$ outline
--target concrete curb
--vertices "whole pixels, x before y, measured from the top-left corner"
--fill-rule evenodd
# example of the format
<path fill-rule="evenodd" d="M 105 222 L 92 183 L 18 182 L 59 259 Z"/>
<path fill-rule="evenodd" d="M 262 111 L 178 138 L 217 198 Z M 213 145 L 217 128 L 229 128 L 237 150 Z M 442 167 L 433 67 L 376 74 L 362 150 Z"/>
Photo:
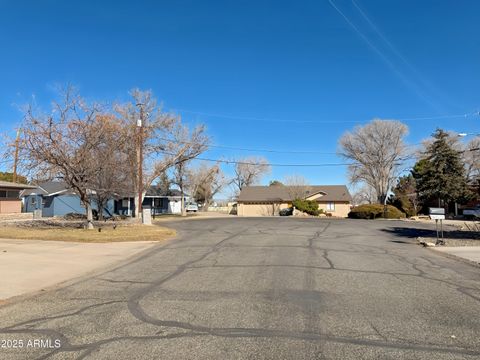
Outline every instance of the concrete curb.
<path fill-rule="evenodd" d="M 430 247 L 429 250 L 435 251 L 435 253 L 450 259 L 459 261 L 464 263 L 475 267 L 480 268 L 480 263 L 458 256 L 446 252 L 440 251 L 439 251 L 434 247 Z"/>

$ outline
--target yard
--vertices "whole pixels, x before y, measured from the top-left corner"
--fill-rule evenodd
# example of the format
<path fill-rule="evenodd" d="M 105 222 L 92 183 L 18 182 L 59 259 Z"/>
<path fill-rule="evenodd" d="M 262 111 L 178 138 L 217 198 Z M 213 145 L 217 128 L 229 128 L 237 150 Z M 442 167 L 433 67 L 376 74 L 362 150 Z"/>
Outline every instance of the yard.
<path fill-rule="evenodd" d="M 23 225 L 11 225 L 0 226 L 0 238 L 11 239 L 40 240 L 92 243 L 118 242 L 141 241 L 163 241 L 174 237 L 176 234 L 175 230 L 159 226 L 126 225 L 124 224 L 114 227 L 112 224 L 104 225 L 93 230 L 86 230 L 73 226 L 58 226 L 48 225 L 31 227 Z"/>

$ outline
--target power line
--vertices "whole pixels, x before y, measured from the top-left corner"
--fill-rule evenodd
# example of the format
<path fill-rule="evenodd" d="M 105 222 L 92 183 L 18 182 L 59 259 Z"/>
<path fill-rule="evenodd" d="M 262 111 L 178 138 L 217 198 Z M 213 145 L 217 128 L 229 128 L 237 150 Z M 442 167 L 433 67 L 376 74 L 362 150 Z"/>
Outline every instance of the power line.
<path fill-rule="evenodd" d="M 214 159 L 202 157 L 195 157 L 190 160 L 196 160 L 212 162 L 229 164 L 238 165 L 236 164 L 251 165 L 268 165 L 274 167 L 331 167 L 344 166 L 359 165 L 354 163 L 332 163 L 310 164 L 304 164 L 300 163 L 294 164 L 272 163 L 258 163 L 241 161 L 218 159 Z M 479 151 L 480 148 L 471 148 L 473 149 L 468 149 L 458 152 L 461 153 L 472 151 Z M 417 158 L 414 156 L 408 156 L 400 160 L 404 161 L 413 159 Z M 175 154 L 170 152 L 164 151 L 158 151 L 163 154 L 175 156 Z"/>
<path fill-rule="evenodd" d="M 177 111 L 181 113 L 186 113 L 208 117 L 212 118 L 227 119 L 249 121 L 273 123 L 305 123 L 316 124 L 355 123 L 360 124 L 371 120 L 309 120 L 287 119 L 270 118 L 252 117 L 237 116 L 225 114 L 202 112 L 185 109 L 180 109 L 172 109 L 172 111 Z M 475 115 L 480 115 L 480 112 L 476 111 L 474 112 L 461 114 L 417 117 L 407 117 L 403 118 L 389 117 L 382 117 L 385 118 L 391 118 L 394 120 L 409 122 L 427 120 L 455 119 L 464 118 Z"/>
<path fill-rule="evenodd" d="M 311 164 L 293 164 L 271 163 L 260 163 L 240 161 L 219 159 L 215 159 L 200 157 L 195 157 L 190 160 L 198 160 L 212 162 L 229 164 L 258 165 L 266 165 L 274 167 L 326 167 L 345 166 L 354 165 L 351 163 L 333 163 Z M 166 151 L 157 151 L 164 154 L 169 155 L 175 156 L 177 154 Z"/>
<path fill-rule="evenodd" d="M 353 165 L 348 163 L 334 163 L 312 164 L 290 164 L 270 163 L 266 164 L 273 167 L 327 167 L 346 166 Z M 218 162 L 228 164 L 235 164 L 256 165 L 263 165 L 260 163 L 253 163 L 237 161 L 217 159 L 204 158 L 200 157 L 197 157 L 193 160 L 199 160 L 213 162 Z"/>
<path fill-rule="evenodd" d="M 425 95 L 420 87 L 416 83 L 410 79 L 402 72 L 382 49 L 374 44 L 367 35 L 363 33 L 345 13 L 341 11 L 339 7 L 335 4 L 333 0 L 327 0 L 330 4 L 341 16 L 344 20 L 360 37 L 385 63 L 395 75 L 397 75 L 407 88 L 414 91 L 416 95 L 424 101 L 430 106 L 435 107 L 435 104 Z"/>
<path fill-rule="evenodd" d="M 226 149 L 230 150 L 243 151 L 265 153 L 272 153 L 295 154 L 309 154 L 332 155 L 340 155 L 336 152 L 327 152 L 311 150 L 283 150 L 271 149 L 249 148 L 228 146 L 217 144 L 209 144 L 208 147 L 211 148 Z M 193 142 L 183 141 L 176 141 L 177 143 L 189 145 L 195 144 Z M 406 144 L 406 146 L 420 146 L 425 145 L 422 143 L 415 143 L 411 144 Z M 170 139 L 160 137 L 156 139 L 166 141 L 173 141 Z M 467 149 L 463 152 L 474 150 L 478 150 L 476 149 Z"/>
<path fill-rule="evenodd" d="M 232 150 L 243 151 L 255 152 L 274 153 L 297 154 L 315 154 L 332 155 L 336 155 L 336 152 L 326 152 L 311 150 L 286 150 L 268 149 L 250 148 L 238 147 L 228 146 L 216 144 L 209 144 L 208 147 L 215 148 Z M 193 144 L 193 142 L 181 141 L 176 141 L 177 143 L 184 144 Z M 171 139 L 163 138 L 160 137 L 156 139 L 167 141 L 171 141 Z"/>
<path fill-rule="evenodd" d="M 247 148 L 235 147 L 219 145 L 211 144 L 213 145 L 209 145 L 210 147 L 217 148 L 242 151 L 256 152 L 273 153 L 296 154 L 316 154 L 331 155 L 335 155 L 338 153 L 332 152 L 312 151 L 304 150 L 306 151 L 300 150 L 286 150 L 264 149 L 257 149 Z"/>

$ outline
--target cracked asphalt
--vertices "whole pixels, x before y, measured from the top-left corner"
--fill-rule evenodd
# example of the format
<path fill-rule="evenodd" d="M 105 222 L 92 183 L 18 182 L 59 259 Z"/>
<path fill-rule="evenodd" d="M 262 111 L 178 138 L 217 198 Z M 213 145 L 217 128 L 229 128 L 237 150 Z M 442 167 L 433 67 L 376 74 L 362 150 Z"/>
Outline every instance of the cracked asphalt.
<path fill-rule="evenodd" d="M 14 301 L 0 307 L 0 359 L 400 359 L 478 359 L 480 355 L 480 269 L 416 246 L 403 229 L 413 226 L 407 222 L 284 218 L 218 218 L 214 219 L 175 221 L 161 224 L 176 228 L 179 234 L 177 239 L 154 247 L 109 271 L 78 280 L 66 286 Z M 27 341 L 44 340 L 40 346 L 26 346 Z M 61 347 L 55 349 L 54 340 L 60 341 Z"/>

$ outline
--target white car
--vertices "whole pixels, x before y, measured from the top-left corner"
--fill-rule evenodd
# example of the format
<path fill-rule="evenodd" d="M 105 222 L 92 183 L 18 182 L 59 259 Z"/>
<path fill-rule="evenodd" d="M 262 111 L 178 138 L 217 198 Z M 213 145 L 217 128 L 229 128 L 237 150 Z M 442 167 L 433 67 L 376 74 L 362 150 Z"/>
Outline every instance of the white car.
<path fill-rule="evenodd" d="M 197 212 L 199 209 L 198 204 L 194 203 L 187 203 L 185 207 L 186 211 L 189 212 Z"/>

